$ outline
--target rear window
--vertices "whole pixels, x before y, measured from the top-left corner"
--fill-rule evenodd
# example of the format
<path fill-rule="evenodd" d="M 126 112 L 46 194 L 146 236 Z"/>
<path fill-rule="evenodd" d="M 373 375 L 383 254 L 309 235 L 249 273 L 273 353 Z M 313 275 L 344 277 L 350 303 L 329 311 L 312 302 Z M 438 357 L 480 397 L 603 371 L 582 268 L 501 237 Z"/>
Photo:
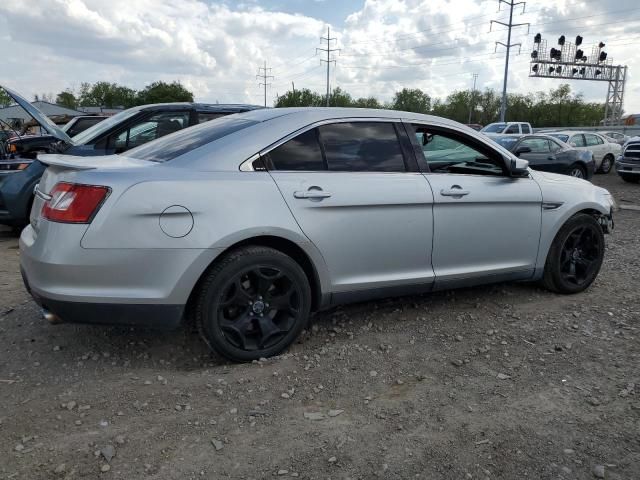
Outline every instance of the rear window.
<path fill-rule="evenodd" d="M 230 116 L 226 116 L 189 128 L 171 134 L 130 150 L 126 153 L 127 157 L 156 162 L 164 162 L 169 161 L 188 152 L 258 123 L 258 122 Z"/>

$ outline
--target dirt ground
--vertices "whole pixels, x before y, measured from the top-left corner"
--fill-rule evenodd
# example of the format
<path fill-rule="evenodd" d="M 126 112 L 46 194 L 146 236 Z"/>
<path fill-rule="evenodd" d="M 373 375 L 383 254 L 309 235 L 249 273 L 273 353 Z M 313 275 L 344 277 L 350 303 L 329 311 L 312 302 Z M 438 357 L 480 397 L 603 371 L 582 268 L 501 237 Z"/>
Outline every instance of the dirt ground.
<path fill-rule="evenodd" d="M 607 237 L 607 252 L 602 272 L 590 290 L 575 296 L 557 296 L 530 284 L 498 285 L 348 306 L 317 315 L 314 328 L 285 355 L 262 363 L 232 365 L 210 356 L 196 334 L 185 330 L 169 333 L 74 325 L 48 326 L 22 287 L 18 267 L 17 239 L 5 231 L 0 236 L 0 479 L 187 479 L 194 478 L 409 479 L 640 479 L 640 185 L 624 184 L 616 175 L 596 176 L 594 182 L 610 189 L 626 209 L 617 212 L 615 233 Z"/>

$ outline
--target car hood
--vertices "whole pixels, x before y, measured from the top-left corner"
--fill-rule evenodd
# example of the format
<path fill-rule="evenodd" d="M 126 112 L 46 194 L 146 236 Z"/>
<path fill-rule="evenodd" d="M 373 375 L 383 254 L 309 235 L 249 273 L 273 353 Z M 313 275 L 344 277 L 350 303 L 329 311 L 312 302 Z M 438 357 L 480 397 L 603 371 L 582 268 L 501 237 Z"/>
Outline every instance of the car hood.
<path fill-rule="evenodd" d="M 69 144 L 73 144 L 71 138 L 48 117 L 18 93 L 5 86 L 0 86 L 2 88 L 35 120 L 36 120 L 45 131 L 57 139 Z"/>
<path fill-rule="evenodd" d="M 617 208 L 616 203 L 609 191 L 603 188 L 594 185 L 589 181 L 566 175 L 530 170 L 531 174 L 540 186 L 543 196 L 543 201 L 548 202 L 557 202 L 562 203 L 573 202 L 579 198 L 589 199 L 601 205 L 607 210 L 611 207 Z"/>

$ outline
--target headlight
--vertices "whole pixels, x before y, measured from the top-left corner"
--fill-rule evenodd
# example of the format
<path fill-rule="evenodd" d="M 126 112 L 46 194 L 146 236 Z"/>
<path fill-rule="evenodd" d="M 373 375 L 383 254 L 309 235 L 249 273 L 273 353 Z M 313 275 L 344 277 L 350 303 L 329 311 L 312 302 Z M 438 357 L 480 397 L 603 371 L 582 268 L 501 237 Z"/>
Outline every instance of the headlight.
<path fill-rule="evenodd" d="M 14 144 L 9 144 L 9 145 L 8 149 L 9 153 L 13 153 L 17 152 L 17 146 Z"/>

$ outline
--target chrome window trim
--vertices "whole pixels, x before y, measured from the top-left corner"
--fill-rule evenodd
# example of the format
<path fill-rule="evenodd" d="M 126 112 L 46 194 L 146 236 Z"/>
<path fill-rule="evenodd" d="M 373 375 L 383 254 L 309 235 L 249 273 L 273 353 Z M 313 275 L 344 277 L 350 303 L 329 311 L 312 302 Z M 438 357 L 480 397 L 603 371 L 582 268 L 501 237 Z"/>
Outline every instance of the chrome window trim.
<path fill-rule="evenodd" d="M 359 123 L 370 122 L 393 123 L 402 123 L 402 119 L 398 118 L 372 117 L 344 117 L 346 118 L 328 119 L 320 120 L 300 128 L 259 151 L 241 163 L 239 169 L 244 172 L 251 172 L 256 171 L 251 164 L 261 156 L 266 154 L 290 140 L 312 129 L 323 125 L 339 123 Z M 409 173 L 407 172 L 366 172 L 369 173 Z M 303 172 L 306 170 L 295 170 L 295 172 Z M 316 172 L 320 170 L 310 170 L 307 172 Z M 276 170 L 279 172 L 285 172 L 285 170 Z M 326 173 L 330 170 L 321 170 Z M 340 174 L 345 172 L 336 172 Z"/>

